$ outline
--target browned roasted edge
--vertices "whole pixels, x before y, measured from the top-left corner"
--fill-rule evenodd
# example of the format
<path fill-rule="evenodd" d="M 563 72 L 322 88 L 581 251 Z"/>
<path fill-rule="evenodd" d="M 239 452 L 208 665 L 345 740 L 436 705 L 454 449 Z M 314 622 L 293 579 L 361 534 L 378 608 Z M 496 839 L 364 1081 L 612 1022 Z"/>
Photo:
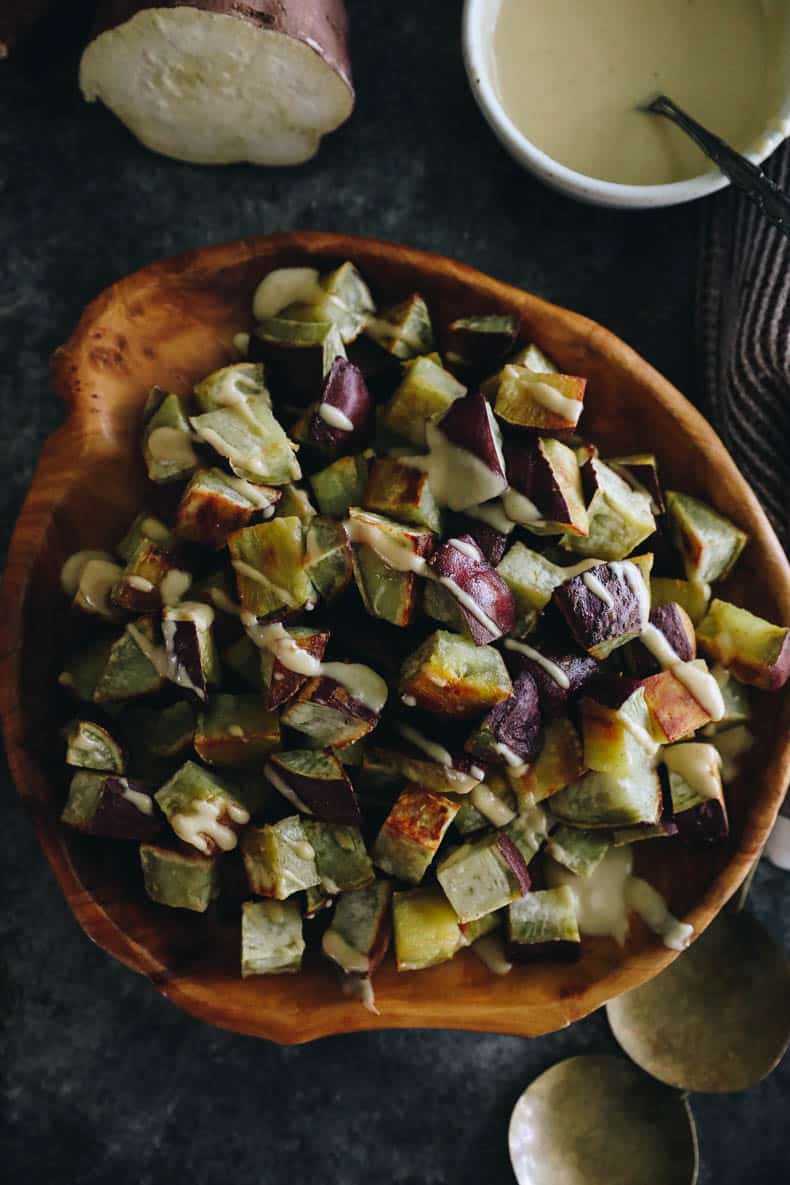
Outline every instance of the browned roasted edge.
<path fill-rule="evenodd" d="M 69 420 L 46 443 L 12 537 L 0 598 L 0 709 L 10 765 L 21 798 L 32 806 L 33 822 L 50 865 L 80 925 L 92 940 L 127 966 L 147 976 L 164 995 L 196 1017 L 231 1030 L 293 1045 L 342 1031 L 411 1027 L 448 1028 L 538 1036 L 578 1020 L 616 995 L 662 969 L 678 955 L 672 951 L 645 950 L 626 959 L 618 969 L 584 991 L 583 1001 L 567 998 L 547 1004 L 534 1024 L 524 1015 L 514 1021 L 512 1009 L 497 1009 L 495 992 L 484 1014 L 448 1019 L 443 1000 L 418 999 L 380 1017 L 332 999 L 310 1017 L 300 1016 L 298 1028 L 265 1014 L 237 1014 L 203 995 L 199 979 L 174 975 L 120 929 L 81 885 L 54 817 L 34 808 L 47 789 L 26 753 L 17 709 L 23 613 L 33 565 L 54 518 L 48 459 L 60 451 L 64 440 L 74 440 L 75 480 L 79 455 L 78 425 L 83 408 L 73 384 L 73 365 L 94 323 L 118 289 L 138 295 L 188 276 L 208 275 L 255 258 L 266 259 L 286 250 L 316 257 L 377 257 L 459 278 L 494 299 L 518 303 L 523 315 L 548 312 L 651 386 L 654 396 L 706 451 L 715 453 L 725 478 L 739 489 L 753 527 L 770 559 L 770 581 L 782 590 L 783 615 L 790 619 L 790 565 L 762 509 L 713 429 L 681 393 L 622 341 L 595 322 L 491 278 L 462 263 L 421 250 L 349 235 L 295 231 L 202 248 L 149 266 L 129 276 L 97 297 L 85 310 L 71 338 L 53 357 L 52 373 L 55 390 L 72 405 Z M 765 843 L 784 794 L 790 770 L 790 696 L 786 695 L 781 716 L 785 742 L 764 775 L 774 792 L 750 817 L 739 849 L 688 916 L 697 933 L 704 929 L 740 885 Z"/>

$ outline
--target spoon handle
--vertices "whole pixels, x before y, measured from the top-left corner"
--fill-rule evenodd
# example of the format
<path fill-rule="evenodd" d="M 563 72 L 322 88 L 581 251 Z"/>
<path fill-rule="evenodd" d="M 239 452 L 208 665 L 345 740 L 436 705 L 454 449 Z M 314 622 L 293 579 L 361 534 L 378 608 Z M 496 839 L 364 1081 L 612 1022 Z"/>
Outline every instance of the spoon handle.
<path fill-rule="evenodd" d="M 660 95 L 642 109 L 648 112 L 664 115 L 685 131 L 732 182 L 739 189 L 758 207 L 769 222 L 790 237 L 790 197 L 758 167 L 696 121 L 666 95 Z"/>

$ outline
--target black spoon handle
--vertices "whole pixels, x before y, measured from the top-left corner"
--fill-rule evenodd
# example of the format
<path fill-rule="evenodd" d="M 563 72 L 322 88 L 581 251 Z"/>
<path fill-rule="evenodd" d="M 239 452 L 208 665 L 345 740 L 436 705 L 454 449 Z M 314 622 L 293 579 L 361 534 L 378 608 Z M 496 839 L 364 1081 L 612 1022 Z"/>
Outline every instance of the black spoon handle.
<path fill-rule="evenodd" d="M 685 131 L 732 182 L 739 189 L 758 207 L 769 222 L 790 238 L 790 197 L 765 174 L 761 169 L 701 125 L 665 95 L 659 95 L 642 110 L 665 116 Z"/>

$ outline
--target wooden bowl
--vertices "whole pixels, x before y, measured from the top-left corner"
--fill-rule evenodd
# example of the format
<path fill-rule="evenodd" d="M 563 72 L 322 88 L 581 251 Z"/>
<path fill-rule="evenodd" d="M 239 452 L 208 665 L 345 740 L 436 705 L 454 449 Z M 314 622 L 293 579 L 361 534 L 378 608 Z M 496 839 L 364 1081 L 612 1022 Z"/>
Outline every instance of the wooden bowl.
<path fill-rule="evenodd" d="M 589 379 L 583 424 L 586 434 L 610 453 L 655 449 L 666 484 L 700 495 L 747 530 L 751 538 L 730 591 L 734 599 L 776 621 L 790 622 L 790 574 L 787 561 L 755 497 L 713 431 L 679 392 L 620 340 L 596 324 L 443 257 L 384 243 L 322 233 L 289 233 L 204 249 L 148 267 L 111 287 L 88 307 L 70 341 L 53 357 L 54 384 L 71 409 L 67 422 L 47 442 L 13 537 L 0 607 L 2 712 L 11 767 L 50 864 L 78 921 L 91 938 L 120 961 L 149 977 L 159 991 L 193 1015 L 229 1029 L 291 1043 L 340 1032 L 377 1028 L 442 1027 L 535 1036 L 558 1029 L 654 975 L 676 956 L 635 920 L 625 949 L 605 939 L 585 939 L 579 963 L 518 968 L 503 979 L 493 977 L 469 951 L 434 969 L 400 975 L 389 958 L 376 975 L 377 1017 L 340 993 L 334 972 L 313 955 L 299 976 L 239 979 L 239 922 L 218 908 L 203 916 L 161 908 L 144 898 L 134 847 L 72 835 L 57 822 L 67 784 L 56 730 L 67 710 L 55 682 L 70 621 L 59 587 L 60 565 L 76 549 L 108 545 L 117 540 L 141 503 L 145 483 L 137 438 L 142 402 L 153 383 L 186 394 L 194 381 L 230 360 L 233 334 L 247 325 L 253 289 L 272 267 L 312 264 L 325 269 L 349 257 L 359 266 L 382 302 L 421 290 L 439 327 L 461 314 L 502 311 L 519 313 L 523 340 L 534 340 L 566 371 Z M 779 694 L 758 696 L 757 741 L 740 779 L 728 788 L 732 834 L 728 846 L 692 854 L 670 839 L 637 845 L 637 869 L 665 894 L 673 911 L 702 931 L 738 886 L 763 846 L 784 793 L 790 762 L 790 698 Z"/>

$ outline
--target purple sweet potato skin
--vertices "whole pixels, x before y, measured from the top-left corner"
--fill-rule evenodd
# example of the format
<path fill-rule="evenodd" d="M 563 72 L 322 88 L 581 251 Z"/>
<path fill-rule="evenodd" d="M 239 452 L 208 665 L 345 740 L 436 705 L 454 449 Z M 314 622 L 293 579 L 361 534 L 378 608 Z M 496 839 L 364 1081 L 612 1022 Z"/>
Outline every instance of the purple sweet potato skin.
<path fill-rule="evenodd" d="M 356 447 L 364 438 L 370 425 L 373 403 L 361 370 L 347 359 L 336 357 L 324 381 L 320 401 L 341 411 L 354 425 L 354 430 L 350 432 L 335 428 L 326 423 L 317 412 L 312 417 L 308 433 L 310 442 L 334 450 Z"/>
<path fill-rule="evenodd" d="M 296 772 L 283 765 L 275 763 L 274 767 L 279 775 L 292 789 L 297 796 L 313 813 L 317 818 L 330 823 L 358 826 L 360 822 L 360 811 L 354 789 L 340 762 L 335 761 L 336 776 L 331 778 L 318 778 Z"/>
<path fill-rule="evenodd" d="M 596 674 L 599 665 L 596 659 L 577 649 L 571 643 L 545 642 L 539 639 L 532 643 L 534 647 L 563 670 L 570 684 L 567 689 L 561 687 L 545 668 L 527 656 L 511 651 L 507 651 L 507 663 L 512 672 L 524 672 L 530 674 L 537 687 L 541 714 L 545 722 L 567 713 L 568 701 L 586 686 Z"/>
<path fill-rule="evenodd" d="M 343 0 L 105 0 L 99 6 L 94 32 L 94 36 L 123 24 L 143 9 L 193 8 L 204 12 L 238 17 L 259 27 L 288 35 L 310 45 L 346 82 L 353 94 L 350 59 L 348 45 L 348 18 Z"/>
<path fill-rule="evenodd" d="M 150 792 L 144 785 L 130 780 L 113 777 L 106 778 L 100 801 L 89 827 L 85 828 L 86 833 L 107 838 L 120 838 L 145 842 L 154 839 L 162 831 L 162 820 L 155 805 L 151 815 L 145 814 L 123 795 L 123 788 L 128 784 L 129 789 L 150 797 Z"/>
<path fill-rule="evenodd" d="M 610 594 L 614 602 L 613 609 L 608 609 L 596 595 L 588 589 L 581 574 L 567 581 L 554 590 L 551 603 L 559 609 L 576 641 L 583 649 L 589 651 L 603 642 L 628 635 L 638 635 L 641 631 L 640 606 L 626 579 L 613 570 L 611 565 L 603 564 L 591 570 L 593 574 Z"/>
<path fill-rule="evenodd" d="M 508 536 L 503 534 L 487 523 L 462 515 L 457 518 L 455 537 L 470 536 L 480 549 L 488 563 L 494 568 L 500 562 L 504 555 L 508 545 Z"/>
<path fill-rule="evenodd" d="M 495 473 L 504 479 L 505 475 L 495 448 L 488 417 L 486 400 L 481 393 L 475 392 L 455 401 L 439 424 L 439 429 L 450 443 L 473 454 Z"/>
<path fill-rule="evenodd" d="M 674 651 L 683 662 L 696 658 L 696 641 L 692 623 L 680 605 L 674 602 L 656 606 L 651 611 L 649 620 L 665 637 Z M 661 671 L 661 665 L 639 639 L 628 645 L 627 661 L 630 668 L 638 678 L 646 678 Z"/>
<path fill-rule="evenodd" d="M 541 449 L 536 439 L 524 447 L 506 449 L 505 455 L 507 475 L 513 488 L 533 501 L 545 519 L 560 522 L 569 521 L 570 513 L 566 499 L 548 459 Z"/>
<path fill-rule="evenodd" d="M 526 762 L 534 762 L 542 746 L 542 729 L 538 687 L 531 673 L 524 670 L 513 683 L 513 696 L 494 707 L 485 718 L 484 724 L 497 742 L 505 745 Z"/>
<path fill-rule="evenodd" d="M 296 695 L 308 680 L 309 676 L 300 675 L 283 666 L 275 656 L 273 663 L 271 685 L 264 694 L 265 706 L 270 709 L 278 707 Z M 309 637 L 295 639 L 297 645 L 308 653 L 319 659 L 323 659 L 330 636 L 328 631 L 318 631 Z"/>
<path fill-rule="evenodd" d="M 205 700 L 207 695 L 206 683 L 200 660 L 197 625 L 189 621 L 176 621 L 173 637 L 173 651 L 177 664 L 185 670 L 200 699 Z"/>
<path fill-rule="evenodd" d="M 688 810 L 675 815 L 674 820 L 681 843 L 688 847 L 703 847 L 722 843 L 729 836 L 729 823 L 723 803 L 715 799 L 709 799 Z"/>
<path fill-rule="evenodd" d="M 483 645 L 510 631 L 515 624 L 516 612 L 514 597 L 508 585 L 486 560 L 473 538 L 469 535 L 459 537 L 459 541 L 474 546 L 480 555 L 477 561 L 454 546 L 451 541 L 442 544 L 430 561 L 431 568 L 438 577 L 451 579 L 461 590 L 472 598 L 482 611 L 499 629 L 499 633 L 494 633 L 459 603 L 459 608 L 473 639 L 477 645 Z"/>
<path fill-rule="evenodd" d="M 522 894 L 527 893 L 531 887 L 531 877 L 526 863 L 517 847 L 507 834 L 499 833 L 496 842 L 500 853 L 518 882 Z"/>

